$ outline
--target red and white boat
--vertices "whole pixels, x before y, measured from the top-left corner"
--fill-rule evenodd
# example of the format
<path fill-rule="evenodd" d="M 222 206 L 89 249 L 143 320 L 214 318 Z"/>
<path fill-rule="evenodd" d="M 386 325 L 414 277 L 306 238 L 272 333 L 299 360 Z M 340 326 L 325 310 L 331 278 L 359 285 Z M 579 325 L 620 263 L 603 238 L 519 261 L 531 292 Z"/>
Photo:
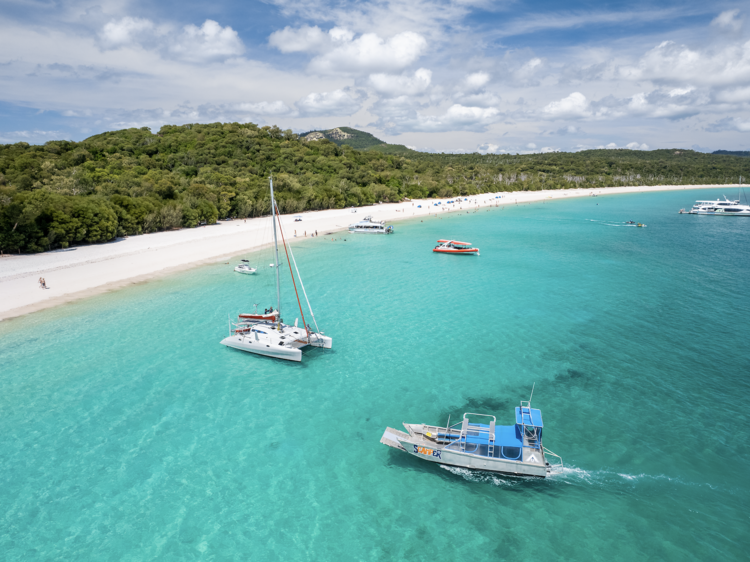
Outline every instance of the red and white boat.
<path fill-rule="evenodd" d="M 471 243 L 452 240 L 439 239 L 437 245 L 433 250 L 433 252 L 452 254 L 469 255 L 479 255 L 479 249 L 472 247 Z"/>

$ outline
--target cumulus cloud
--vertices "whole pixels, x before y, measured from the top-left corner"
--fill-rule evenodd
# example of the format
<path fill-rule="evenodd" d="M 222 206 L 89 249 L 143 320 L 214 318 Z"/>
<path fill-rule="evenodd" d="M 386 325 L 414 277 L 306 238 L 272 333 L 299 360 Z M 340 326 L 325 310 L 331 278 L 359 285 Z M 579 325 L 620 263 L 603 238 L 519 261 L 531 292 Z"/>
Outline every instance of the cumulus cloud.
<path fill-rule="evenodd" d="M 206 20 L 200 27 L 190 24 L 178 30 L 166 25 L 157 25 L 149 19 L 126 17 L 117 20 L 113 20 L 104 25 L 98 34 L 101 47 L 108 50 L 129 47 L 160 50 L 165 56 L 198 62 L 214 59 L 219 59 L 238 56 L 244 52 L 245 48 L 237 33 L 229 26 L 223 27 L 214 20 Z"/>
<path fill-rule="evenodd" d="M 649 150 L 650 147 L 646 144 L 645 143 L 631 142 L 626 145 L 626 149 L 627 148 L 631 150 Z"/>
<path fill-rule="evenodd" d="M 354 33 L 345 28 L 335 27 L 325 33 L 318 27 L 303 26 L 296 29 L 287 27 L 270 35 L 269 44 L 284 53 L 295 52 L 304 52 L 315 54 L 310 63 L 310 71 L 326 74 L 349 73 L 372 73 L 400 71 L 418 60 L 426 48 L 427 42 L 424 37 L 417 33 L 409 31 L 399 33 L 387 39 L 373 33 L 365 33 L 356 38 Z"/>
<path fill-rule="evenodd" d="M 284 116 L 292 114 L 292 109 L 282 101 L 264 102 L 250 103 L 242 103 L 237 106 L 239 110 L 255 115 L 270 116 Z"/>
<path fill-rule="evenodd" d="M 182 32 L 170 47 L 170 51 L 186 59 L 202 59 L 223 58 L 241 55 L 244 51 L 244 46 L 237 33 L 230 26 L 222 27 L 214 20 L 206 20 L 200 28 L 192 24 L 184 27 Z"/>
<path fill-rule="evenodd" d="M 665 41 L 645 54 L 636 65 L 620 67 L 620 76 L 634 81 L 647 80 L 662 84 L 667 83 L 682 85 L 686 83 L 713 86 L 730 86 L 750 82 L 750 42 L 731 44 L 716 50 L 694 50 L 684 45 L 678 45 L 671 41 Z"/>
<path fill-rule="evenodd" d="M 301 117 L 318 117 L 332 115 L 351 115 L 357 112 L 362 106 L 361 99 L 363 96 L 359 91 L 353 96 L 342 88 L 331 92 L 315 93 L 311 93 L 295 103 Z"/>
<path fill-rule="evenodd" d="M 724 30 L 729 30 L 735 32 L 739 31 L 742 27 L 744 18 L 739 16 L 739 9 L 734 9 L 732 10 L 728 10 L 723 12 L 713 20 L 712 19 L 711 25 L 715 26 Z"/>
<path fill-rule="evenodd" d="M 477 146 L 477 152 L 484 154 L 498 154 L 505 153 L 508 151 L 501 149 L 499 145 L 490 143 L 484 143 Z"/>
<path fill-rule="evenodd" d="M 573 92 L 568 96 L 558 101 L 551 102 L 542 109 L 542 113 L 551 118 L 556 119 L 571 119 L 587 117 L 591 115 L 589 108 L 589 103 L 585 95 L 579 92 Z"/>
<path fill-rule="evenodd" d="M 373 105 L 372 112 L 381 115 L 376 125 L 392 134 L 399 134 L 405 132 L 438 132 L 462 130 L 467 131 L 485 131 L 489 125 L 498 121 L 501 113 L 495 108 L 468 107 L 460 104 L 453 104 L 444 113 L 436 115 L 419 111 L 413 102 L 404 96 L 388 100 L 380 100 Z"/>
<path fill-rule="evenodd" d="M 474 91 L 479 89 L 483 87 L 488 83 L 490 79 L 490 75 L 484 71 L 470 74 L 464 79 L 465 86 L 468 91 Z"/>
<path fill-rule="evenodd" d="M 125 17 L 119 20 L 114 20 L 105 24 L 99 33 L 99 38 L 103 46 L 107 48 L 116 48 L 122 46 L 128 45 L 140 39 L 149 37 L 158 32 L 154 23 L 147 19 L 141 18 Z"/>
<path fill-rule="evenodd" d="M 534 143 L 528 143 L 526 146 L 526 148 L 531 149 L 536 149 L 537 147 L 538 146 Z"/>
<path fill-rule="evenodd" d="M 385 96 L 392 97 L 403 95 L 418 95 L 424 93 L 431 84 L 432 73 L 429 69 L 420 68 L 415 72 L 413 76 L 403 75 L 392 75 L 383 73 L 373 74 L 369 75 L 369 85 L 378 93 Z"/>

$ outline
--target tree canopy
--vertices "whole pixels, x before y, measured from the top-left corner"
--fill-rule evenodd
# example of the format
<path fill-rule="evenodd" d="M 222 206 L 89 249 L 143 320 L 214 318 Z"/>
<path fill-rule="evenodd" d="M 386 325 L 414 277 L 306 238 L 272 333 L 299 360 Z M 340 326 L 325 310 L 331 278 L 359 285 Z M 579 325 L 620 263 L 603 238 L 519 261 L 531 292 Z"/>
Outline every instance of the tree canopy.
<path fill-rule="evenodd" d="M 146 127 L 102 133 L 80 142 L 50 141 L 43 145 L 16 144 L 0 145 L 0 252 L 39 252 L 77 244 L 103 242 L 122 236 L 215 223 L 218 219 L 269 215 L 268 176 L 272 174 L 280 211 L 287 213 L 398 201 L 408 198 L 468 196 L 488 192 L 630 185 L 718 184 L 735 182 L 750 173 L 750 159 L 680 150 L 631 151 L 611 150 L 521 155 L 437 154 L 415 152 L 399 145 L 378 144 L 362 151 L 346 144 L 347 139 L 306 141 L 290 131 L 251 123 L 166 125 L 155 135 Z M 356 130 L 341 128 L 347 135 Z"/>

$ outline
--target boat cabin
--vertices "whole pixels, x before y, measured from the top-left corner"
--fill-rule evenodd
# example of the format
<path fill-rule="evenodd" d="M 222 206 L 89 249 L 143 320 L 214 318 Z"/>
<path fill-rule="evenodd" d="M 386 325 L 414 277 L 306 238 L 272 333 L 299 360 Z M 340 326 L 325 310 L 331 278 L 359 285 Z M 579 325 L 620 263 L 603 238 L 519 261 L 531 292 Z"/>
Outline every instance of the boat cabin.
<path fill-rule="evenodd" d="M 450 427 L 447 432 L 437 433 L 437 440 L 448 443 L 445 449 L 479 456 L 519 461 L 523 460 L 523 448 L 541 450 L 542 446 L 542 433 L 543 425 L 541 411 L 522 404 L 522 407 L 515 407 L 516 419 L 516 424 L 508 426 L 496 425 L 496 417 L 491 415 L 470 413 L 465 413 L 461 423 Z"/>

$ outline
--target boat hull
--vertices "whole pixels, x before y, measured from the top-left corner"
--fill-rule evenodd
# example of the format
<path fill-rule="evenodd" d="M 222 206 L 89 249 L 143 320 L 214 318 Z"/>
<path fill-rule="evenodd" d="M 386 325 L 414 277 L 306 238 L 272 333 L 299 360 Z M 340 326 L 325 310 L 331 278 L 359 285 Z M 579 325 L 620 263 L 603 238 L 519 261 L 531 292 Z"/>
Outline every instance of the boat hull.
<path fill-rule="evenodd" d="M 459 255 L 479 255 L 479 249 L 469 249 L 465 250 L 455 249 L 444 249 L 434 248 L 432 252 L 439 253 Z"/>
<path fill-rule="evenodd" d="M 444 448 L 435 448 L 427 447 L 402 439 L 400 443 L 409 455 L 432 462 L 455 467 L 499 473 L 517 476 L 529 476 L 545 478 L 548 472 L 543 455 L 536 451 L 535 459 L 540 462 L 527 462 L 485 457 L 454 451 Z M 524 457 L 527 461 L 529 456 L 525 450 Z"/>
<path fill-rule="evenodd" d="M 265 356 L 292 361 L 300 362 L 302 357 L 301 349 L 292 347 L 277 345 L 272 345 L 262 340 L 259 341 L 248 335 L 233 335 L 222 340 L 221 344 L 234 349 Z"/>
<path fill-rule="evenodd" d="M 750 217 L 750 212 L 722 212 L 724 211 L 719 212 L 699 211 L 690 211 L 685 214 L 705 215 L 724 216 L 743 216 Z"/>

